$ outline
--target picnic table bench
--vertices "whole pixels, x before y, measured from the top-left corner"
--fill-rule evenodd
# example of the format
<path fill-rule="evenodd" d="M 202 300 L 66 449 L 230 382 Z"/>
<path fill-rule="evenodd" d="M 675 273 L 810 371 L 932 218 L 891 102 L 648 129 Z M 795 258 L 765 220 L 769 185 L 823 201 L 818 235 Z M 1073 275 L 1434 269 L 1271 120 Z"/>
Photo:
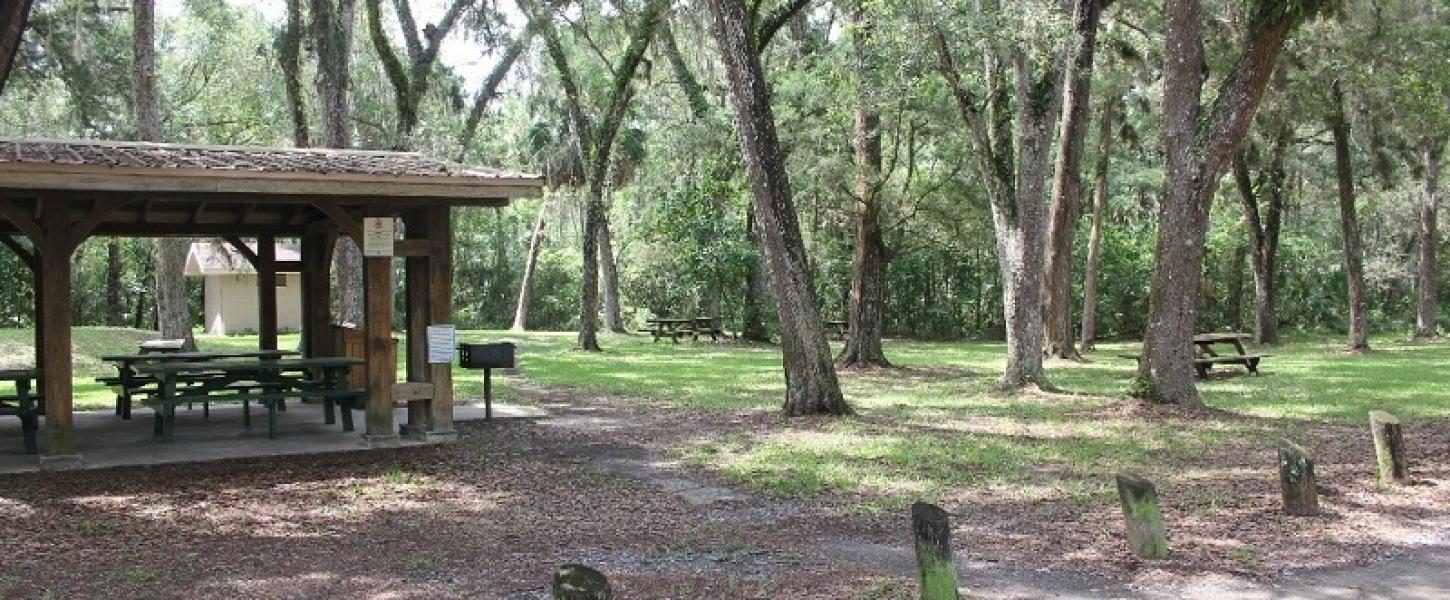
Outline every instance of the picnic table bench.
<path fill-rule="evenodd" d="M 324 358 L 232 360 L 202 362 L 160 362 L 138 365 L 137 373 L 155 378 L 156 385 L 143 402 L 152 407 L 155 414 L 154 433 L 165 442 L 174 441 L 175 411 L 178 404 L 194 402 L 235 402 L 243 404 L 243 426 L 250 426 L 250 404 L 254 401 L 266 407 L 268 412 L 268 438 L 277 437 L 277 414 L 287 399 L 319 398 L 324 400 L 325 424 L 336 423 L 334 408 L 341 405 L 343 431 L 353 431 L 351 410 L 355 401 L 365 395 L 365 390 L 348 388 L 347 375 L 350 368 L 364 364 L 362 359 L 346 357 Z M 189 377 L 193 379 L 191 385 L 177 385 Z"/>
<path fill-rule="evenodd" d="M 667 337 L 677 344 L 680 337 L 690 336 L 693 341 L 697 341 L 701 335 L 709 335 L 712 341 L 718 341 L 724 334 L 717 317 L 673 318 L 662 318 L 658 317 L 645 320 L 649 327 L 640 331 L 652 334 L 652 342 L 657 342 L 660 338 Z"/>
<path fill-rule="evenodd" d="M 229 359 L 253 358 L 258 359 L 278 359 L 299 354 L 295 351 L 285 350 L 247 350 L 204 352 L 163 352 L 147 351 L 143 349 L 139 354 L 101 356 L 102 361 L 116 364 L 119 373 L 113 377 L 97 377 L 96 381 L 117 390 L 115 413 L 125 419 L 131 419 L 132 397 L 158 382 L 154 378 L 136 373 L 136 365 L 166 362 L 202 362 Z M 204 403 L 204 410 L 209 409 L 208 405 Z"/>
<path fill-rule="evenodd" d="M 138 350 L 140 354 L 163 353 L 179 353 L 185 348 L 185 339 L 159 339 L 143 341 L 138 345 Z"/>
<path fill-rule="evenodd" d="M 31 393 L 32 383 L 38 380 L 38 371 L 31 369 L 0 369 L 0 381 L 8 381 L 13 383 L 16 391 L 15 395 L 0 396 L 0 415 L 17 417 L 21 420 L 22 435 L 26 454 L 38 454 L 38 418 L 44 415 L 44 404 L 38 396 Z"/>
<path fill-rule="evenodd" d="M 1249 374 L 1259 375 L 1258 367 L 1262 359 L 1272 356 L 1268 354 L 1256 354 L 1249 351 L 1245 342 L 1251 338 L 1249 334 L 1230 332 L 1198 334 L 1193 338 L 1194 350 L 1194 366 L 1199 379 L 1207 379 L 1211 370 L 1215 365 L 1226 364 L 1236 364 L 1245 367 Z M 1220 354 L 1218 350 L 1225 344 L 1229 345 L 1233 352 Z M 1136 360 L 1141 362 L 1141 355 L 1127 354 L 1119 356 Z"/>
<path fill-rule="evenodd" d="M 838 340 L 844 340 L 848 332 L 848 321 L 833 320 L 831 321 L 825 321 L 824 323 L 827 334 Z"/>

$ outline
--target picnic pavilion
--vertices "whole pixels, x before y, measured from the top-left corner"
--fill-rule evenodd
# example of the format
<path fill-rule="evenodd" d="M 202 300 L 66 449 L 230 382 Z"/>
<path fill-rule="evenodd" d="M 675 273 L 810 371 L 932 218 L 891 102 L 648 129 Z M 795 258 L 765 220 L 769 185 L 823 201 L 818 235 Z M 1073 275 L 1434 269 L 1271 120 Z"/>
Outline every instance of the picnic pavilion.
<path fill-rule="evenodd" d="M 301 273 L 303 353 L 309 357 L 336 356 L 330 331 L 331 260 L 335 243 L 345 235 L 364 245 L 364 223 L 401 223 L 402 236 L 391 243 L 391 255 L 364 257 L 366 410 L 366 440 L 376 447 L 399 442 L 393 415 L 394 402 L 407 402 L 408 431 L 425 438 L 444 441 L 455 438 L 451 365 L 428 365 L 426 327 L 452 322 L 452 206 L 504 207 L 513 199 L 538 195 L 543 184 L 539 177 L 447 162 L 415 153 L 0 138 L 0 242 L 19 255 L 35 274 L 35 347 L 45 413 L 43 465 L 59 468 L 78 463 L 73 422 L 71 257 L 75 249 L 90 236 L 157 237 L 165 236 L 224 237 L 257 271 L 260 350 L 277 350 L 276 276 L 280 273 Z M 404 260 L 406 381 L 394 384 L 396 368 L 392 347 L 394 257 Z M 277 238 L 300 239 L 300 260 L 278 261 L 273 251 Z"/>

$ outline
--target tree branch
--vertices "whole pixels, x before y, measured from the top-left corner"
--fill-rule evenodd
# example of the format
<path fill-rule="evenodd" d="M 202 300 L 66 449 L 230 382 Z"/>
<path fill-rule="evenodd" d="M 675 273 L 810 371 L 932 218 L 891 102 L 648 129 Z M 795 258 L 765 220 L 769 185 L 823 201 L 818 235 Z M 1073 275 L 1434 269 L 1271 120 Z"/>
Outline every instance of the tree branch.
<path fill-rule="evenodd" d="M 808 6 L 812 0 L 789 0 L 787 3 L 778 7 L 767 15 L 762 23 L 757 26 L 755 40 L 757 54 L 763 53 L 776 33 L 781 29 L 794 17 Z M 752 10 L 752 15 L 758 14 Z"/>

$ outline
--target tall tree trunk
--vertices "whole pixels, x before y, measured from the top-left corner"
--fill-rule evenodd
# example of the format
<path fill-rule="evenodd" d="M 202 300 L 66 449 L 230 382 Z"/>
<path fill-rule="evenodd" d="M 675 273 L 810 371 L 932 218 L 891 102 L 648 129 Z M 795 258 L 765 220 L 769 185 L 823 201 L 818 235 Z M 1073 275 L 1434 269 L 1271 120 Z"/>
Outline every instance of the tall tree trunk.
<path fill-rule="evenodd" d="M 847 335 L 846 343 L 836 365 L 841 368 L 891 366 L 882 349 L 882 328 L 885 280 L 888 255 L 880 222 L 880 184 L 882 160 L 880 117 L 877 105 L 878 85 L 873 74 L 878 59 L 872 48 L 875 24 L 863 0 L 855 0 L 852 33 L 859 90 L 854 118 L 853 142 L 856 167 L 854 198 L 855 230 Z"/>
<path fill-rule="evenodd" d="M 1201 105 L 1205 71 L 1200 0 L 1165 0 L 1165 34 L 1163 147 L 1166 155 L 1164 186 L 1159 206 L 1149 313 L 1138 378 L 1132 392 L 1152 401 L 1197 408 L 1202 404 L 1196 389 L 1193 347 L 1198 291 L 1211 204 L 1221 178 L 1248 131 L 1285 39 L 1298 23 L 1324 9 L 1327 3 L 1314 0 L 1294 4 L 1293 10 L 1282 10 L 1280 3 L 1252 2 L 1241 52 L 1232 70 L 1222 82 L 1211 107 Z"/>
<path fill-rule="evenodd" d="M 1046 173 L 1055 115 L 1060 100 L 1055 67 L 1050 64 L 1034 68 L 1025 48 L 1017 47 L 1009 51 L 988 47 L 984 52 L 987 96 L 980 106 L 973 92 L 963 85 L 944 33 L 939 30 L 934 35 L 940 71 L 946 79 L 974 149 L 973 154 L 991 206 L 996 241 L 995 248 L 1001 278 L 1007 357 L 1000 385 L 1006 390 L 1032 386 L 1049 388 L 1043 369 L 1043 301 L 1047 220 Z M 1011 61 L 1015 101 L 1015 144 L 1018 158 L 1013 160 L 1014 142 L 1012 119 L 1008 114 L 1009 96 L 1000 51 Z"/>
<path fill-rule="evenodd" d="M 1108 95 L 1102 99 L 1096 162 L 1094 168 L 1094 189 L 1093 212 L 1089 236 L 1083 287 L 1083 311 L 1081 327 L 1081 346 L 1084 351 L 1093 350 L 1097 337 L 1096 314 L 1099 272 L 1101 256 L 1101 240 L 1104 217 L 1107 209 L 1109 174 L 1114 128 L 1116 96 Z"/>
<path fill-rule="evenodd" d="M 1249 236 L 1254 287 L 1255 322 L 1254 329 L 1254 342 L 1260 344 L 1276 344 L 1278 340 L 1278 321 L 1276 305 L 1277 258 L 1287 176 L 1284 167 L 1285 156 L 1291 141 L 1293 129 L 1286 121 L 1276 128 L 1269 157 L 1256 182 L 1250 177 L 1248 151 L 1241 153 L 1234 159 L 1233 174 L 1237 186 Z M 1251 144 L 1250 151 L 1256 150 Z"/>
<path fill-rule="evenodd" d="M 119 239 L 112 238 L 107 241 L 107 266 L 106 287 L 107 307 L 106 324 L 113 326 L 125 326 L 125 301 L 122 286 L 123 267 L 121 257 L 121 245 Z"/>
<path fill-rule="evenodd" d="M 1332 105 L 1327 121 L 1333 135 L 1336 174 L 1349 304 L 1349 327 L 1347 350 L 1354 352 L 1369 351 L 1367 308 L 1364 287 L 1362 248 L 1356 209 L 1356 204 L 1350 148 L 1350 130 L 1344 111 L 1343 93 L 1339 82 L 1335 81 L 1331 87 Z"/>
<path fill-rule="evenodd" d="M 743 158 L 775 292 L 781 327 L 781 342 L 786 382 L 785 414 L 792 416 L 811 414 L 848 414 L 853 412 L 842 396 L 826 339 L 813 280 L 776 131 L 768 84 L 757 52 L 759 42 L 742 0 L 710 0 L 714 33 L 724 64 Z"/>
<path fill-rule="evenodd" d="M 640 12 L 630 35 L 630 42 L 615 69 L 606 105 L 595 123 L 585 116 L 582 98 L 566 53 L 552 22 L 552 14 L 522 5 L 528 12 L 531 25 L 539 29 L 544 38 L 548 53 L 557 70 L 567 103 L 574 144 L 585 170 L 585 182 L 588 189 L 583 228 L 579 334 L 578 341 L 579 348 L 586 351 L 601 351 L 597 339 L 599 305 L 599 239 L 605 217 L 604 190 L 607 185 L 614 142 L 633 97 L 632 81 L 668 5 L 667 0 L 650 0 Z"/>
<path fill-rule="evenodd" d="M 611 333 L 627 333 L 622 317 L 619 283 L 611 234 L 607 218 L 602 218 L 598 224 L 600 229 L 598 238 L 604 307 L 605 326 Z"/>
<path fill-rule="evenodd" d="M 1437 301 L 1437 257 L 1436 252 L 1438 244 L 1437 228 L 1438 212 L 1438 175 L 1440 159 L 1440 150 L 1443 145 L 1443 140 L 1436 139 L 1426 142 L 1423 151 L 1423 167 L 1424 185 L 1419 234 L 1420 260 L 1418 271 L 1419 298 L 1414 336 L 1418 338 L 1434 337 L 1436 333 Z"/>
<path fill-rule="evenodd" d="M 1081 213 L 1081 169 L 1082 152 L 1088 124 L 1095 42 L 1099 15 L 1102 0 L 1072 0 L 1073 35 L 1067 70 L 1052 192 L 1045 283 L 1044 323 L 1045 351 L 1048 356 L 1071 359 L 1079 357 L 1073 342 L 1072 321 L 1072 266 L 1074 239 Z"/>
<path fill-rule="evenodd" d="M 355 0 L 311 0 L 312 30 L 318 58 L 316 85 L 320 102 L 324 145 L 329 148 L 346 149 L 352 146 L 351 106 L 349 95 L 351 54 L 355 20 Z M 360 249 L 351 238 L 344 236 L 338 239 L 334 249 L 333 266 L 337 289 L 338 320 L 360 327 L 363 320 L 363 258 Z"/>
<path fill-rule="evenodd" d="M 1227 302 L 1225 308 L 1227 328 L 1237 332 L 1243 328 L 1243 293 L 1244 283 L 1243 279 L 1244 263 L 1249 254 L 1248 244 L 1242 242 L 1234 245 L 1228 265 Z"/>
<path fill-rule="evenodd" d="M 188 308 L 184 271 L 188 241 L 181 238 L 157 238 L 153 240 L 154 282 L 158 315 L 158 327 L 164 338 L 185 340 L 185 347 L 195 349 Z M 160 141 L 160 122 L 157 104 L 156 89 L 154 0 L 132 0 L 133 34 L 132 59 L 133 108 L 138 141 Z"/>
<path fill-rule="evenodd" d="M 283 75 L 287 104 L 293 127 L 293 142 L 295 147 L 304 148 L 310 145 L 310 137 L 300 77 L 301 65 L 301 50 L 303 33 L 301 0 L 286 0 L 287 21 L 276 42 L 279 64 Z"/>
<path fill-rule="evenodd" d="M 540 207 L 532 233 L 524 270 L 520 280 L 520 287 L 517 299 L 516 309 L 511 331 L 521 332 L 525 331 L 527 326 L 527 315 L 531 301 L 533 282 L 537 274 L 539 254 L 544 243 L 549 202 L 547 200 Z"/>

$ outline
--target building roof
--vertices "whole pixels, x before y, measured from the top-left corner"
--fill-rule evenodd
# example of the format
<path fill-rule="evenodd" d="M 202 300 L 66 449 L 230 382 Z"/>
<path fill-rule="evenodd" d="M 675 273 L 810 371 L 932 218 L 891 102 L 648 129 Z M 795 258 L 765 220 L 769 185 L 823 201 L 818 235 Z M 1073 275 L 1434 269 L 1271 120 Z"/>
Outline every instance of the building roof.
<path fill-rule="evenodd" d="M 248 260 L 230 244 L 220 240 L 205 242 L 194 242 L 190 246 L 185 265 L 185 276 L 192 277 L 215 275 L 235 275 L 256 274 L 255 270 Z M 291 262 L 300 261 L 301 255 L 299 246 L 291 243 L 275 243 L 276 262 Z M 255 253 L 257 248 L 257 242 L 248 242 L 247 246 Z"/>
<path fill-rule="evenodd" d="M 544 183 L 539 176 L 453 162 L 411 152 L 403 152 L 178 144 L 120 141 L 30 139 L 0 138 L 0 188 L 100 191 L 344 195 L 365 191 L 378 196 L 430 196 L 440 198 L 493 198 L 502 200 L 536 195 Z"/>

